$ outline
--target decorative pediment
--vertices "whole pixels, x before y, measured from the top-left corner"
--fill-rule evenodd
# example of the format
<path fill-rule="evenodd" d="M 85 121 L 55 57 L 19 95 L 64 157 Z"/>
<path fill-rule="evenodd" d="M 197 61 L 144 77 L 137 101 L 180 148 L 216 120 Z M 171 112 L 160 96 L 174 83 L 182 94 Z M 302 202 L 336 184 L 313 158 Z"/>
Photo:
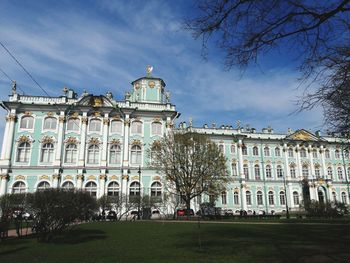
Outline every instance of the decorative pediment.
<path fill-rule="evenodd" d="M 113 175 L 110 177 L 110 181 L 114 180 L 118 180 L 118 176 L 117 175 Z"/>
<path fill-rule="evenodd" d="M 48 175 L 43 175 L 39 177 L 39 180 L 49 180 L 50 179 Z"/>
<path fill-rule="evenodd" d="M 153 122 L 161 122 L 161 118 L 158 116 L 154 118 L 153 117 Z"/>
<path fill-rule="evenodd" d="M 78 105 L 89 106 L 94 108 L 105 107 L 112 107 L 113 105 L 113 104 L 110 99 L 105 96 L 99 96 L 89 95 L 87 96 L 83 96 L 77 103 Z"/>
<path fill-rule="evenodd" d="M 16 177 L 15 175 L 15 180 L 21 180 L 25 181 L 26 177 L 25 179 L 25 176 L 21 175 L 17 175 Z"/>
<path fill-rule="evenodd" d="M 112 139 L 110 142 L 111 145 L 120 145 L 121 143 L 119 139 Z"/>
<path fill-rule="evenodd" d="M 93 137 L 89 139 L 88 143 L 91 145 L 95 145 L 100 144 L 100 142 L 99 138 L 97 138 Z"/>
<path fill-rule="evenodd" d="M 160 176 L 153 176 L 152 180 L 153 179 L 155 181 L 160 181 L 161 177 L 160 179 Z"/>
<path fill-rule="evenodd" d="M 33 142 L 33 140 L 31 136 L 27 135 L 23 135 L 19 137 L 17 141 L 19 143 L 27 142 L 29 143 Z"/>
<path fill-rule="evenodd" d="M 286 139 L 302 141 L 324 141 L 324 139 L 320 138 L 306 130 L 302 129 L 295 131 L 294 133 L 287 136 Z"/>
<path fill-rule="evenodd" d="M 139 140 L 133 140 L 131 144 L 134 145 L 142 145 L 141 141 Z"/>
<path fill-rule="evenodd" d="M 48 117 L 52 117 L 56 114 L 53 112 L 48 112 L 47 115 Z"/>
<path fill-rule="evenodd" d="M 89 175 L 87 178 L 87 180 L 96 180 L 96 176 L 92 175 Z"/>
<path fill-rule="evenodd" d="M 72 136 L 68 137 L 65 141 L 66 144 L 74 144 L 78 143 L 78 141 L 76 137 L 70 137 Z"/>
<path fill-rule="evenodd" d="M 66 180 L 73 180 L 73 176 L 69 175 L 67 175 L 63 178 Z"/>
<path fill-rule="evenodd" d="M 42 144 L 49 143 L 53 143 L 55 140 L 56 139 L 52 136 L 43 136 L 40 141 Z"/>

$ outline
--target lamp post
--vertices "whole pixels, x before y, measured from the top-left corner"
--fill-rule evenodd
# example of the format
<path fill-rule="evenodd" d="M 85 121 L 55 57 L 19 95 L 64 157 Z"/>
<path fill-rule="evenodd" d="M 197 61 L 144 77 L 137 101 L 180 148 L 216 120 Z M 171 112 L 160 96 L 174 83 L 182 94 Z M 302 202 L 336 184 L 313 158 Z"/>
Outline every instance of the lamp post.
<path fill-rule="evenodd" d="M 287 194 L 286 181 L 285 174 L 283 174 L 284 186 L 285 203 L 286 207 L 286 218 L 288 219 L 290 218 L 289 211 L 288 203 Z"/>
<path fill-rule="evenodd" d="M 137 219 L 140 220 L 140 213 L 141 197 L 141 166 L 139 166 L 138 173 L 139 179 L 138 177 L 139 181 L 139 191 L 138 206 L 138 214 Z"/>

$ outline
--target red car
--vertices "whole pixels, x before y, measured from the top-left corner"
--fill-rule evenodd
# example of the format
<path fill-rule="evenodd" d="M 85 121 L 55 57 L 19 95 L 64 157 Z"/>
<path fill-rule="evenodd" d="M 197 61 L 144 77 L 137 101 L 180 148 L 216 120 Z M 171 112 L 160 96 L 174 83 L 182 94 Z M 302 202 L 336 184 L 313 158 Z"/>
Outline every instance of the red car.
<path fill-rule="evenodd" d="M 186 216 L 187 214 L 187 209 L 178 209 L 177 212 L 177 216 Z M 193 209 L 190 209 L 189 212 L 189 216 L 193 216 L 194 214 L 194 213 Z"/>

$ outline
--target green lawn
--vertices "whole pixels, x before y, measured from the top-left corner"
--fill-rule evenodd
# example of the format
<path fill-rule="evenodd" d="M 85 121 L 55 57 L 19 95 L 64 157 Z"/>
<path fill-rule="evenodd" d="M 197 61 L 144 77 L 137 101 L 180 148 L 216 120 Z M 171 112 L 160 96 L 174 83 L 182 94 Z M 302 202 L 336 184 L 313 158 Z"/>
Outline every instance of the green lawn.
<path fill-rule="evenodd" d="M 252 259 L 256 262 L 350 262 L 350 225 L 322 224 L 279 224 L 275 225 L 255 224 L 202 224 L 199 230 L 197 223 L 169 223 L 147 222 L 102 222 L 82 225 L 70 232 L 56 239 L 50 244 L 38 243 L 35 238 L 11 239 L 0 243 L 0 262 L 32 262 L 149 262 L 252 262 Z M 199 244 L 199 234 L 201 238 L 201 248 Z"/>

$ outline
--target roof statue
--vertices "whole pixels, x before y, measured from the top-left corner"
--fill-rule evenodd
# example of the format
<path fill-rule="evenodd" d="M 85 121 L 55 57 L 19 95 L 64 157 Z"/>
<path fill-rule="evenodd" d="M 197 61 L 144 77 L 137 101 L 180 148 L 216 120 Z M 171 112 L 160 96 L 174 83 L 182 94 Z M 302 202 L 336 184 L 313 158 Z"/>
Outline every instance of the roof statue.
<path fill-rule="evenodd" d="M 13 95 L 16 94 L 16 89 L 17 85 L 15 80 L 13 81 L 12 82 L 12 93 Z"/>
<path fill-rule="evenodd" d="M 153 69 L 153 66 L 149 65 L 148 64 L 146 68 L 147 76 L 147 77 L 151 77 Z"/>

